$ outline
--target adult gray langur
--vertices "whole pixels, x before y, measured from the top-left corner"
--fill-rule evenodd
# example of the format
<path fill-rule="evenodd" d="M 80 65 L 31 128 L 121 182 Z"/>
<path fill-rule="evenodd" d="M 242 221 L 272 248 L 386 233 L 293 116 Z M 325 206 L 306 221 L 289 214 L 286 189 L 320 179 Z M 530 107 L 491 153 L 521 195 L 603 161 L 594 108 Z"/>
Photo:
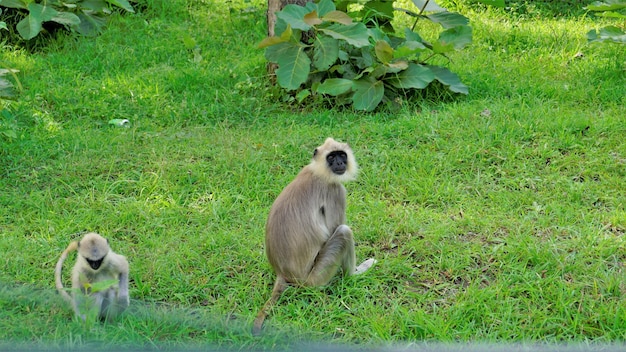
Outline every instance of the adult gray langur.
<path fill-rule="evenodd" d="M 346 190 L 342 183 L 356 179 L 358 168 L 353 152 L 348 144 L 338 142 L 329 137 L 323 144 L 314 150 L 313 159 L 281 193 L 272 205 L 266 225 L 265 248 L 268 259 L 277 276 L 271 296 L 254 320 L 253 334 L 259 334 L 271 307 L 278 299 L 289 283 L 298 286 L 319 286 L 327 284 L 340 268 L 343 275 L 360 274 L 369 269 L 376 261 L 372 258 L 356 266 L 353 232 L 346 224 Z"/>
<path fill-rule="evenodd" d="M 112 318 L 126 309 L 129 304 L 128 282 L 129 266 L 125 257 L 116 253 L 111 250 L 107 240 L 98 234 L 92 232 L 84 235 L 79 242 L 74 241 L 64 250 L 55 267 L 55 283 L 58 291 L 72 306 L 76 315 L 85 321 L 86 315 L 80 309 L 97 309 L 99 319 Z M 67 293 L 63 286 L 61 275 L 63 263 L 71 251 L 78 251 L 76 262 L 72 271 L 72 297 Z M 94 284 L 109 281 L 113 284 L 93 290 Z"/>

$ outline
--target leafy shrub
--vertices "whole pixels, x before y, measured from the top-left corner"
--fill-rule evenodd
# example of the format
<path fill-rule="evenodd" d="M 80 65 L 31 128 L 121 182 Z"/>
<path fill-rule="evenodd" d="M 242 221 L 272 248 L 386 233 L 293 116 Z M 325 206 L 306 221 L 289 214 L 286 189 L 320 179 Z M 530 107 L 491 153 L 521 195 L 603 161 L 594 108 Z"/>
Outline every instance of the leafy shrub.
<path fill-rule="evenodd" d="M 35 37 L 42 31 L 44 22 L 53 22 L 66 27 L 83 35 L 93 35 L 100 31 L 106 22 L 104 16 L 111 13 L 110 5 L 112 5 L 130 12 L 134 12 L 133 8 L 127 0 L 67 0 L 63 1 L 57 0 L 0 0 L 0 7 L 3 7 L 16 10 L 24 13 L 23 17 L 15 26 L 16 30 L 23 39 L 29 40 Z"/>
<path fill-rule="evenodd" d="M 288 5 L 278 13 L 275 30 L 277 36 L 265 38 L 258 46 L 265 49 L 265 55 L 268 61 L 278 64 L 276 78 L 279 85 L 290 92 L 296 92 L 296 96 L 300 101 L 313 94 L 321 94 L 333 97 L 338 104 L 351 104 L 358 110 L 370 111 L 386 100 L 395 100 L 413 91 L 426 88 L 433 81 L 439 81 L 453 92 L 467 94 L 468 90 L 456 74 L 444 67 L 428 64 L 429 60 L 436 56 L 444 56 L 453 51 L 462 49 L 472 41 L 472 31 L 465 16 L 445 10 L 425 15 L 423 9 L 418 14 L 408 10 L 402 11 L 420 20 L 427 20 L 440 24 L 443 29 L 436 42 L 430 43 L 411 29 L 405 28 L 403 37 L 396 35 L 391 23 L 397 10 L 392 7 L 393 2 L 382 0 L 358 1 L 364 6 L 356 12 L 347 12 L 348 4 L 356 1 L 341 1 L 339 10 L 331 0 L 322 0 L 318 3 L 308 3 L 304 6 Z"/>
<path fill-rule="evenodd" d="M 596 1 L 586 7 L 591 11 L 598 12 L 598 16 L 609 17 L 611 18 L 622 19 L 626 26 L 626 0 L 606 0 L 604 1 Z M 607 26 L 598 30 L 594 29 L 588 32 L 587 37 L 589 42 L 611 42 L 615 43 L 626 44 L 626 34 L 625 27 L 611 26 Z"/>

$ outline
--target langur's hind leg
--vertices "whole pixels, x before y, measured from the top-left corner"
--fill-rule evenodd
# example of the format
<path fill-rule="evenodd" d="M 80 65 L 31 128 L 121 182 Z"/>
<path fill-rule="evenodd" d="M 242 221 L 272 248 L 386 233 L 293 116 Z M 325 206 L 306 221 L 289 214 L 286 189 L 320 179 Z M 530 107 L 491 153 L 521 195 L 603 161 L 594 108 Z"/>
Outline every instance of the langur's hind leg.
<path fill-rule="evenodd" d="M 344 274 L 349 275 L 353 273 L 355 269 L 355 264 L 354 241 L 351 229 L 345 225 L 339 225 L 335 231 L 318 253 L 313 266 L 306 280 L 303 284 L 305 286 L 319 286 L 327 284 L 336 273 L 340 267 L 344 270 Z"/>

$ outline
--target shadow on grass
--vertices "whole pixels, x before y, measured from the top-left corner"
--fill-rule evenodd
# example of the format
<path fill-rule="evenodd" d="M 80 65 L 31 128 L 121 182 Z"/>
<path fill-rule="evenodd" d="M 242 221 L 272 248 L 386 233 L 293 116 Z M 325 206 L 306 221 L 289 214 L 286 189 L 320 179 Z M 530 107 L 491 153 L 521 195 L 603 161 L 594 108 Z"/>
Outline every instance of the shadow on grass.
<path fill-rule="evenodd" d="M 69 305 L 52 289 L 40 289 L 27 285 L 9 284 L 1 283 L 0 288 L 0 350 L 46 350 L 50 349 L 91 350 L 204 349 L 251 348 L 267 348 L 271 346 L 286 346 L 293 344 L 283 332 L 274 334 L 269 331 L 262 339 L 254 338 L 250 332 L 251 325 L 245 320 L 233 314 L 218 316 L 211 313 L 209 308 L 200 307 L 194 308 L 180 307 L 169 303 L 132 300 L 129 308 L 115 320 L 103 322 L 93 321 L 83 321 L 75 317 Z M 30 322 L 25 326 L 24 321 Z"/>
<path fill-rule="evenodd" d="M 204 308 L 183 308 L 167 303 L 132 300 L 129 308 L 118 320 L 111 322 L 89 324 L 72 317 L 71 309 L 53 289 L 38 289 L 28 285 L 4 284 L 0 286 L 0 351 L 47 351 L 51 350 L 128 351 L 159 350 L 197 351 L 228 350 L 268 350 L 343 351 L 455 351 L 560 351 L 564 352 L 583 351 L 624 351 L 626 344 L 619 342 L 608 344 L 593 343 L 557 344 L 526 342 L 500 344 L 486 343 L 445 343 L 434 341 L 397 342 L 377 345 L 362 345 L 334 344 L 331 339 L 307 339 L 304 332 L 266 331 L 260 338 L 250 335 L 250 323 L 245 319 L 240 319 L 236 315 L 216 316 Z M 31 322 L 24 326 L 23 321 Z"/>

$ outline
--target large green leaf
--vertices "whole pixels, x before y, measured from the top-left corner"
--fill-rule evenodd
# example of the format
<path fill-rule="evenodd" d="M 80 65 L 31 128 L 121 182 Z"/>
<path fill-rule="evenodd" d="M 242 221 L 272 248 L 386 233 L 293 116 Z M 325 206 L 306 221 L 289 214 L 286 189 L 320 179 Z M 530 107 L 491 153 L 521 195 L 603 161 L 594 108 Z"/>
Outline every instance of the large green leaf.
<path fill-rule="evenodd" d="M 303 7 L 293 4 L 291 4 L 284 7 L 281 11 L 276 13 L 276 16 L 294 29 L 299 29 L 305 31 L 307 31 L 312 27 L 304 21 L 305 16 L 312 11 Z"/>
<path fill-rule="evenodd" d="M 80 8 L 83 9 L 87 9 L 97 13 L 103 13 L 105 9 L 108 9 L 108 5 L 106 1 L 104 0 L 84 0 L 80 2 Z"/>
<path fill-rule="evenodd" d="M 626 0 L 606 0 L 604 1 L 596 1 L 587 6 L 586 9 L 593 11 L 613 11 L 617 10 L 626 9 Z"/>
<path fill-rule="evenodd" d="M 611 18 L 626 19 L 626 14 L 618 13 L 620 12 L 610 11 L 604 11 L 606 12 L 600 12 L 596 15 L 600 17 Z"/>
<path fill-rule="evenodd" d="M 384 65 L 386 73 L 396 73 L 408 69 L 410 62 L 406 60 L 396 60 L 392 62 L 391 62 L 385 66 Z"/>
<path fill-rule="evenodd" d="M 310 60 L 301 48 L 297 53 L 293 60 L 286 60 L 281 64 L 279 62 L 279 67 L 276 71 L 277 81 L 284 88 L 290 90 L 294 90 L 307 80 L 310 70 Z"/>
<path fill-rule="evenodd" d="M 372 79 L 368 77 L 366 77 L 354 82 L 352 88 L 354 91 L 352 98 L 354 108 L 358 110 L 371 111 L 375 109 L 379 104 L 381 102 L 384 95 L 384 85 L 382 81 Z"/>
<path fill-rule="evenodd" d="M 121 8 L 129 12 L 133 13 L 135 12 L 133 8 L 127 0 L 105 0 L 109 3 L 116 6 Z"/>
<path fill-rule="evenodd" d="M 382 40 L 389 42 L 390 42 L 390 39 L 388 34 L 384 32 L 381 28 L 375 27 L 377 28 L 368 28 L 368 30 L 369 36 L 371 41 L 376 42 Z"/>
<path fill-rule="evenodd" d="M 49 21 L 53 18 L 58 15 L 59 12 L 49 6 L 45 6 L 33 2 L 28 5 L 29 14 L 16 25 L 18 32 L 22 38 L 28 40 L 34 38 L 41 31 L 43 22 Z"/>
<path fill-rule="evenodd" d="M 393 48 L 389 45 L 389 43 L 383 40 L 381 40 L 376 42 L 375 47 L 375 54 L 379 61 L 385 64 L 389 63 L 393 58 L 394 56 L 394 52 Z"/>
<path fill-rule="evenodd" d="M 327 70 L 337 61 L 339 52 L 339 45 L 337 40 L 331 37 L 323 36 L 315 36 L 314 46 L 313 63 L 316 69 L 323 71 Z"/>
<path fill-rule="evenodd" d="M 468 87 L 462 83 L 457 75 L 446 68 L 437 66 L 426 65 L 433 73 L 436 79 L 443 84 L 449 86 L 449 89 L 454 92 L 468 95 Z"/>
<path fill-rule="evenodd" d="M 379 79 L 383 76 L 389 72 L 389 67 L 385 65 L 376 65 L 376 66 L 368 68 L 362 72 L 365 74 L 368 74 L 371 78 Z M 399 70 L 394 71 L 398 73 Z"/>
<path fill-rule="evenodd" d="M 607 41 L 617 43 L 626 44 L 626 32 L 622 29 L 618 27 L 614 26 L 609 26 L 601 28 L 598 32 L 594 29 L 587 33 L 587 37 L 589 42 L 602 42 Z"/>
<path fill-rule="evenodd" d="M 443 54 L 454 51 L 454 47 L 453 43 L 449 43 L 441 42 L 437 41 L 432 44 L 432 49 L 434 53 L 439 54 Z"/>
<path fill-rule="evenodd" d="M 418 89 L 422 89 L 426 87 L 435 79 L 435 75 L 432 70 L 425 66 L 413 63 L 409 63 L 409 65 L 407 69 L 401 72 L 392 79 L 389 80 L 389 83 L 398 88 L 402 88 L 407 89 L 411 88 Z"/>
<path fill-rule="evenodd" d="M 447 45 L 452 44 L 455 50 L 460 50 L 472 42 L 472 30 L 470 26 L 462 25 L 447 29 L 440 33 L 439 42 L 443 45 Z"/>
<path fill-rule="evenodd" d="M 262 40 L 258 45 L 257 48 L 261 49 L 284 42 L 286 41 L 279 37 L 273 36 L 275 37 L 267 37 Z"/>
<path fill-rule="evenodd" d="M 394 58 L 399 58 L 408 57 L 426 50 L 426 48 L 421 42 L 411 41 L 406 41 L 396 48 L 394 52 Z"/>
<path fill-rule="evenodd" d="M 407 28 L 409 27 L 405 28 L 405 39 L 408 41 L 414 41 L 422 43 L 424 42 L 420 35 L 409 28 Z"/>
<path fill-rule="evenodd" d="M 354 46 L 358 48 L 364 47 L 369 45 L 369 34 L 366 26 L 362 23 L 359 22 L 348 25 L 334 24 L 326 28 L 320 28 L 319 31 L 336 39 L 345 41 Z"/>
<path fill-rule="evenodd" d="M 468 18 L 458 13 L 444 11 L 446 12 L 439 12 L 425 16 L 434 22 L 438 23 L 445 28 L 451 28 L 456 27 L 462 25 L 467 25 L 469 22 Z"/>
<path fill-rule="evenodd" d="M 349 58 L 355 66 L 361 70 L 365 70 L 374 66 L 376 61 L 375 57 L 371 53 L 370 47 L 366 47 L 368 48 L 363 48 L 357 51 L 352 51 Z"/>
<path fill-rule="evenodd" d="M 352 80 L 340 78 L 330 78 L 321 83 L 317 88 L 317 92 L 321 94 L 326 94 L 336 96 L 349 92 L 352 88 L 353 84 Z"/>
<path fill-rule="evenodd" d="M 348 25 L 352 23 L 352 18 L 345 13 L 340 11 L 331 11 L 323 16 L 322 18 L 324 21 L 331 22 L 342 23 L 340 24 Z"/>
<path fill-rule="evenodd" d="M 79 17 L 76 15 L 72 13 L 68 12 L 60 12 L 50 20 L 61 24 L 72 26 L 79 25 L 81 21 Z"/>
<path fill-rule="evenodd" d="M 310 70 L 311 61 L 304 51 L 304 47 L 292 42 L 285 42 L 266 48 L 265 55 L 269 61 L 277 63 L 279 67 L 276 72 L 277 81 L 281 87 L 290 90 L 296 90 L 301 84 L 305 82 L 308 77 Z"/>
<path fill-rule="evenodd" d="M 39 18 L 43 22 L 49 21 L 58 15 L 58 11 L 48 5 L 44 5 L 38 4 L 33 2 L 28 5 L 29 14 L 34 15 Z"/>
<path fill-rule="evenodd" d="M 25 9 L 27 8 L 27 4 L 22 0 L 0 0 L 0 6 L 5 7 L 14 8 Z"/>
<path fill-rule="evenodd" d="M 97 34 L 103 28 L 106 23 L 106 19 L 93 13 L 83 12 L 78 14 L 80 20 L 80 24 L 76 27 L 76 31 L 82 35 L 87 36 L 93 36 Z"/>
<path fill-rule="evenodd" d="M 315 26 L 320 24 L 324 22 L 319 18 L 319 17 L 316 10 L 313 11 L 305 15 L 303 20 L 304 20 L 305 23 L 310 26 Z"/>
<path fill-rule="evenodd" d="M 42 29 L 42 22 L 38 18 L 28 15 L 19 22 L 16 26 L 16 28 L 21 37 L 27 40 L 34 38 Z"/>
<path fill-rule="evenodd" d="M 267 47 L 265 51 L 265 56 L 267 60 L 274 63 L 278 63 L 278 62 L 284 55 L 289 53 L 291 47 L 297 47 L 298 45 L 292 42 L 281 42 L 277 44 Z"/>
<path fill-rule="evenodd" d="M 320 16 L 324 16 L 330 12 L 335 11 L 336 9 L 335 5 L 333 1 L 334 0 L 321 0 L 317 5 L 317 12 L 318 12 Z"/>

